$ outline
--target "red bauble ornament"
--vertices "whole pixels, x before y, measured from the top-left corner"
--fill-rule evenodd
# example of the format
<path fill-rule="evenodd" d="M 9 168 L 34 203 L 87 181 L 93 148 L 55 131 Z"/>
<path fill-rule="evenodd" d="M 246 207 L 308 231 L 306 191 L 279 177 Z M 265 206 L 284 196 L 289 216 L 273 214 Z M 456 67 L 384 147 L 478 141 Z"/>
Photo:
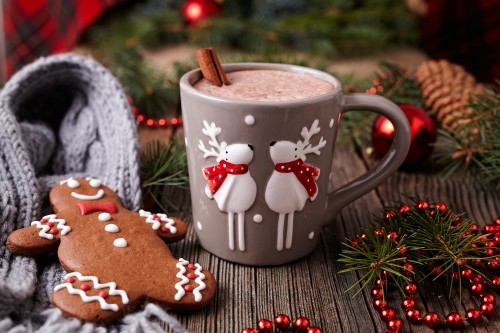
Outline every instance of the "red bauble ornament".
<path fill-rule="evenodd" d="M 492 294 L 485 294 L 482 298 L 482 302 L 485 303 L 493 303 L 494 305 L 495 301 L 495 296 Z"/>
<path fill-rule="evenodd" d="M 387 322 L 387 328 L 392 331 L 399 332 L 403 327 L 403 323 L 401 319 L 399 319 L 395 318 Z"/>
<path fill-rule="evenodd" d="M 189 24 L 195 24 L 204 19 L 211 16 L 214 16 L 220 13 L 221 9 L 219 4 L 213 0 L 187 0 L 183 5 L 180 10 L 181 15 L 185 20 Z"/>
<path fill-rule="evenodd" d="M 458 329 L 462 327 L 463 327 L 464 324 L 463 319 L 461 315 L 455 312 L 452 312 L 446 316 L 446 324 L 452 329 Z"/>
<path fill-rule="evenodd" d="M 429 115 L 422 109 L 414 105 L 408 104 L 401 104 L 399 106 L 407 117 L 410 125 L 411 143 L 409 152 L 403 164 L 407 166 L 420 162 L 429 156 L 432 151 L 432 144 L 436 141 L 437 135 L 436 125 Z M 375 121 L 372 130 L 372 144 L 375 152 L 380 155 L 385 155 L 392 143 L 394 138 L 394 128 L 391 122 L 385 116 L 379 116 Z"/>
<path fill-rule="evenodd" d="M 414 324 L 418 323 L 421 319 L 420 312 L 419 310 L 414 308 L 411 308 L 406 311 L 406 316 L 409 322 L 413 323 Z"/>
<path fill-rule="evenodd" d="M 383 297 L 383 289 L 378 287 L 371 289 L 371 295 L 373 299 L 378 299 Z"/>
<path fill-rule="evenodd" d="M 500 289 L 500 277 L 498 276 L 496 276 L 492 278 L 492 283 L 491 281 L 492 286 L 496 289 Z"/>
<path fill-rule="evenodd" d="M 481 318 L 481 311 L 480 311 L 476 309 L 471 309 L 467 311 L 465 316 L 467 321 L 471 324 L 474 325 L 480 322 Z"/>
<path fill-rule="evenodd" d="M 405 286 L 404 289 L 405 294 L 409 296 L 413 296 L 418 292 L 418 288 L 416 284 L 412 282 L 411 282 Z"/>
<path fill-rule="evenodd" d="M 387 322 L 395 318 L 396 317 L 396 313 L 394 309 L 389 307 L 387 307 L 381 310 L 383 311 L 380 312 L 380 316 L 383 321 Z"/>
<path fill-rule="evenodd" d="M 380 312 L 381 311 L 387 307 L 387 301 L 386 301 L 382 299 L 376 299 L 373 304 L 376 310 Z"/>
<path fill-rule="evenodd" d="M 322 330 L 320 328 L 316 327 L 309 327 L 306 332 L 309 333 L 322 333 Z"/>
<path fill-rule="evenodd" d="M 293 324 L 296 331 L 300 333 L 305 333 L 310 326 L 310 322 L 308 318 L 306 317 L 298 317 L 294 322 L 294 324 Z"/>
<path fill-rule="evenodd" d="M 481 311 L 484 316 L 489 317 L 494 315 L 495 305 L 494 303 L 483 303 L 481 306 Z"/>
<path fill-rule="evenodd" d="M 482 295 L 484 289 L 484 285 L 480 283 L 474 283 L 471 288 L 471 292 L 476 295 Z"/>
<path fill-rule="evenodd" d="M 240 332 L 243 333 L 258 333 L 252 328 L 245 328 Z"/>
<path fill-rule="evenodd" d="M 289 317 L 287 315 L 283 314 L 279 314 L 274 318 L 274 322 L 277 327 L 281 330 L 287 330 L 289 327 L 291 322 Z"/>
<path fill-rule="evenodd" d="M 429 328 L 433 329 L 438 327 L 441 323 L 441 322 L 438 315 L 437 314 L 433 312 L 428 312 L 423 318 L 424 322 Z"/>
<path fill-rule="evenodd" d="M 258 323 L 258 332 L 263 333 L 269 333 L 272 331 L 273 327 L 273 326 L 272 322 L 266 319 L 261 319 Z"/>
<path fill-rule="evenodd" d="M 403 300 L 402 305 L 403 309 L 407 310 L 416 306 L 416 304 L 413 298 L 409 297 L 404 299 Z"/>

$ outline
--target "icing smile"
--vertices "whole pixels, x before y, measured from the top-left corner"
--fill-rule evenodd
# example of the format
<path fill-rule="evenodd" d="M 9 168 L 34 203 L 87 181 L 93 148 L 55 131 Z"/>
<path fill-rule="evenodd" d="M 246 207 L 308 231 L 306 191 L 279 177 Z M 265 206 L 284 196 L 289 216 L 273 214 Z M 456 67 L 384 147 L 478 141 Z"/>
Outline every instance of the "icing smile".
<path fill-rule="evenodd" d="M 94 195 L 85 195 L 74 192 L 71 192 L 71 196 L 78 199 L 83 200 L 96 200 L 101 199 L 104 195 L 104 191 L 105 190 L 101 189 Z"/>

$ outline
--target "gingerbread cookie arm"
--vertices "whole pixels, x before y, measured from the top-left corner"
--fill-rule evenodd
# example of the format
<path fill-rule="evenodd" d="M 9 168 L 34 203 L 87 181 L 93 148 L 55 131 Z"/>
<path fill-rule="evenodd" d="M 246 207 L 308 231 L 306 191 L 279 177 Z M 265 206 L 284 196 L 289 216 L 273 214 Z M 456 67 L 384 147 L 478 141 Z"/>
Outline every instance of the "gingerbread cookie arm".
<path fill-rule="evenodd" d="M 52 301 L 54 305 L 58 307 L 67 315 L 73 316 L 88 321 L 106 324 L 123 315 L 124 310 L 134 305 L 140 300 L 137 294 L 130 294 L 130 291 L 121 289 L 115 282 L 109 281 L 101 281 L 100 277 L 89 275 L 85 275 L 78 272 L 73 272 L 65 275 L 63 283 L 55 286 Z"/>
<path fill-rule="evenodd" d="M 144 221 L 146 225 L 156 231 L 157 235 L 161 238 L 167 243 L 173 243 L 181 240 L 186 237 L 187 231 L 187 225 L 181 220 L 177 218 L 168 216 L 168 215 L 161 213 L 157 213 L 155 214 L 144 210 L 140 210 L 139 214 Z"/>
<path fill-rule="evenodd" d="M 17 230 L 10 234 L 7 240 L 7 245 L 10 251 L 17 254 L 28 256 L 40 255 L 50 253 L 56 251 L 59 245 L 60 237 L 65 235 L 71 231 L 71 227 L 69 227 L 64 219 L 58 218 L 53 213 L 52 215 L 48 215 L 37 221 L 32 222 L 31 226 Z"/>

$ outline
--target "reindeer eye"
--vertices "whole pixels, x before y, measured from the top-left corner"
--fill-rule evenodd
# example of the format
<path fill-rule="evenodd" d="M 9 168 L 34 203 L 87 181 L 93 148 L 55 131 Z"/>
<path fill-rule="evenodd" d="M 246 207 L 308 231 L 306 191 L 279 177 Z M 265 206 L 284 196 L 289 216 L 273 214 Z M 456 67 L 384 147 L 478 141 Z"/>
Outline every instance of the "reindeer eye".
<path fill-rule="evenodd" d="M 297 155 L 293 156 L 296 158 L 297 158 Z"/>
<path fill-rule="evenodd" d="M 295 151 L 297 151 L 297 148 L 295 148 Z"/>
<path fill-rule="evenodd" d="M 224 152 L 227 154 L 228 154 L 228 151 Z"/>

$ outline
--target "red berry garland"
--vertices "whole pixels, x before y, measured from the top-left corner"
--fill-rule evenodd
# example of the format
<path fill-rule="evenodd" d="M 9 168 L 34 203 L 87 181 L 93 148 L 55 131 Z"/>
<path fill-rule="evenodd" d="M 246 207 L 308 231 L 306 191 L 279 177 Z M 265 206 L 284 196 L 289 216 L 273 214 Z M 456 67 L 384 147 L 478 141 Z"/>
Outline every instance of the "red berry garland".
<path fill-rule="evenodd" d="M 438 329 L 443 326 L 447 326 L 451 329 L 462 329 L 465 325 L 465 321 L 472 325 L 478 324 L 481 320 L 481 316 L 490 317 L 494 315 L 496 298 L 493 294 L 484 292 L 487 285 L 498 290 L 500 289 L 500 276 L 494 276 L 489 283 L 480 275 L 476 273 L 470 268 L 465 268 L 460 271 L 460 276 L 469 282 L 472 295 L 480 297 L 481 301 L 481 305 L 480 309 L 471 309 L 467 310 L 464 316 L 456 312 L 450 312 L 443 321 L 436 312 L 429 312 L 422 316 L 413 298 L 418 292 L 418 287 L 416 283 L 410 281 L 404 288 L 404 291 L 407 296 L 401 304 L 408 321 L 413 324 L 418 324 L 422 322 L 431 329 Z M 394 332 L 398 332 L 402 330 L 403 326 L 402 321 L 396 317 L 396 311 L 390 307 L 384 297 L 384 291 L 382 287 L 387 284 L 386 277 L 375 280 L 375 285 L 371 292 L 374 307 L 378 312 L 381 318 L 386 324 L 389 331 Z M 491 234 L 497 235 L 500 231 L 500 218 L 497 218 L 494 224 L 490 224 L 486 226 L 482 230 L 486 237 L 494 238 Z M 415 209 L 422 210 L 437 209 L 443 212 L 447 209 L 441 202 L 431 206 L 425 201 L 420 201 L 415 205 Z M 485 253 L 488 257 L 500 251 L 500 243 L 496 239 L 485 243 L 491 251 Z M 407 213 L 411 210 L 408 205 L 404 205 L 399 208 L 399 212 Z M 413 272 L 413 266 L 408 263 L 404 263 L 403 269 Z M 388 211 L 384 213 L 384 218 L 392 218 L 395 216 Z M 494 270 L 499 267 L 486 264 L 483 266 Z M 458 272 L 452 272 L 451 277 L 458 280 Z M 438 270 L 435 266 L 432 271 L 436 274 L 441 274 L 442 270 Z M 410 278 L 412 275 L 401 272 Z M 457 224 L 459 223 L 459 218 L 456 218 Z M 496 257 L 494 263 L 499 262 Z"/>
<path fill-rule="evenodd" d="M 150 128 L 165 128 L 170 126 L 175 127 L 182 126 L 182 119 L 177 117 L 165 118 L 154 119 L 149 117 L 144 114 L 140 113 L 140 111 L 134 104 L 133 100 L 129 96 L 128 101 L 132 109 L 132 112 L 136 118 L 137 123 L 140 125 L 144 125 Z"/>
<path fill-rule="evenodd" d="M 279 330 L 285 332 L 290 332 L 292 331 L 300 333 L 321 333 L 323 332 L 320 328 L 312 326 L 310 320 L 306 317 L 302 316 L 298 317 L 292 322 L 288 316 L 284 314 L 278 314 L 274 319 L 274 323 Z M 262 319 L 258 321 L 257 329 L 249 328 L 244 328 L 240 333 L 269 333 L 273 332 L 273 322 L 267 319 Z"/>

